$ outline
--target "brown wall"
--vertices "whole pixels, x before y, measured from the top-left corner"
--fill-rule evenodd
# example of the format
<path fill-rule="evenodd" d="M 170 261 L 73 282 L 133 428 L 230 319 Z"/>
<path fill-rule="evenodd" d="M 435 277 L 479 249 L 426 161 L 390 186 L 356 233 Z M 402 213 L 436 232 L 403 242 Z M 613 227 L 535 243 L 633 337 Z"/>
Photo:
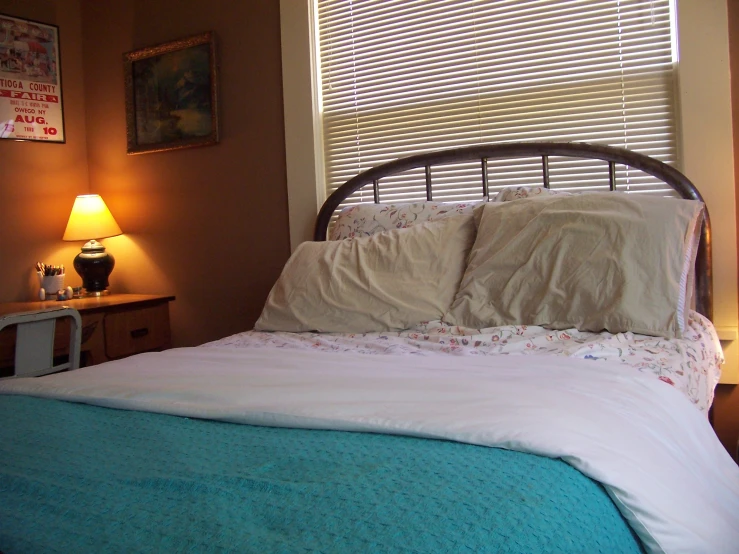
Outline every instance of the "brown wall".
<path fill-rule="evenodd" d="M 103 195 L 126 235 L 106 241 L 120 260 L 112 280 L 112 290 L 176 294 L 177 300 L 171 307 L 174 345 L 193 345 L 251 328 L 289 253 L 281 73 L 279 4 L 277 0 L 234 2 L 230 0 L 118 0 L 114 2 L 82 0 L 82 13 L 89 172 L 92 191 Z M 218 40 L 221 143 L 214 146 L 132 156 L 126 155 L 122 53 L 210 30 L 215 31 Z"/>
<path fill-rule="evenodd" d="M 3 270 L 0 274 L 0 301 L 27 300 L 30 287 L 15 284 L 38 259 L 70 266 L 79 244 L 51 258 L 47 252 L 66 246 L 60 240 L 75 194 L 87 192 L 101 193 L 125 234 L 103 241 L 116 260 L 110 288 L 113 292 L 160 293 L 178 296 L 171 308 L 174 345 L 194 345 L 250 328 L 258 316 L 264 300 L 289 254 L 281 73 L 279 0 L 236 2 L 228 0 L 119 0 L 112 2 L 85 0 L 0 2 L 0 10 L 61 25 L 64 99 L 68 141 L 66 146 L 0 141 L 0 154 L 12 162 L 12 175 L 0 183 L 0 237 Z M 210 30 L 217 34 L 220 63 L 220 105 L 221 143 L 214 146 L 127 156 L 122 53 Z M 47 216 L 40 228 L 29 224 L 42 216 Z M 79 284 L 79 278 L 72 272 L 66 284 Z"/>
<path fill-rule="evenodd" d="M 61 239 L 75 196 L 89 192 L 85 114 L 80 8 L 79 0 L 0 0 L 0 12 L 56 25 L 60 28 L 61 68 L 66 139 L 67 144 L 0 140 L 0 301 L 28 300 L 37 288 L 33 267 L 37 261 L 70 264 L 80 247 L 72 243 L 63 243 Z"/>

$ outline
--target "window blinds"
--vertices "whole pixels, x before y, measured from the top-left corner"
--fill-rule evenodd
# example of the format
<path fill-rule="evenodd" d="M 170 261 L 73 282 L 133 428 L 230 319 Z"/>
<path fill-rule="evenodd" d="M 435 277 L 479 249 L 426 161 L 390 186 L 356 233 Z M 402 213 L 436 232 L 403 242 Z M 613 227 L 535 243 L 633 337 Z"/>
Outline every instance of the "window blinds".
<path fill-rule="evenodd" d="M 671 164 L 676 164 L 675 83 L 670 0 L 316 0 L 317 28 L 320 70 L 320 97 L 327 195 L 359 172 L 397 157 L 431 150 L 484 143 L 540 140 L 593 142 L 632 149 Z M 479 199 L 481 192 L 479 163 L 448 166 L 434 171 L 434 201 Z M 550 165 L 552 188 L 607 187 L 607 168 L 600 162 L 551 158 Z M 509 185 L 540 185 L 541 169 L 539 158 L 489 163 L 490 190 Z M 425 200 L 423 170 L 381 181 L 383 202 Z M 617 175 L 619 190 L 665 194 L 669 189 L 648 175 L 619 168 Z M 358 192 L 348 202 L 372 201 L 371 191 Z"/>

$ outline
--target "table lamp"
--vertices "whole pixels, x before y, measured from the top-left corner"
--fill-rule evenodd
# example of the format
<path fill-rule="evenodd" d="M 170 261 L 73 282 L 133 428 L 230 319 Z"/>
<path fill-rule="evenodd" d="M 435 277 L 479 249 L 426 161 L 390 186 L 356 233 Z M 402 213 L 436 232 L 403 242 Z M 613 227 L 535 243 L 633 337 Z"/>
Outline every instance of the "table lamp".
<path fill-rule="evenodd" d="M 73 266 L 82 279 L 82 284 L 88 296 L 97 296 L 107 294 L 108 278 L 114 267 L 115 262 L 114 258 L 97 239 L 121 235 L 122 231 L 104 202 L 100 195 L 94 194 L 78 195 L 75 200 L 63 238 L 64 241 L 87 241 L 82 248 L 80 253 L 75 257 Z"/>

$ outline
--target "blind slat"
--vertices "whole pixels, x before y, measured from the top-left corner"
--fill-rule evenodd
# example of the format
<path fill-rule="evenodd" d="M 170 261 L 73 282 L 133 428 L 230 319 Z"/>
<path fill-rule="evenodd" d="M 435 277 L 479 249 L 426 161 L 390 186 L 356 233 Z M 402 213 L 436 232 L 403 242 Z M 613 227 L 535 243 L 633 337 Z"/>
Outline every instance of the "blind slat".
<path fill-rule="evenodd" d="M 328 194 L 359 172 L 392 159 L 429 150 L 496 142 L 543 140 L 582 141 L 629 148 L 675 165 L 677 161 L 671 4 L 669 0 L 499 0 L 492 2 L 459 0 L 316 0 L 325 173 Z M 434 200 L 461 201 L 479 199 L 482 190 L 480 164 L 464 164 L 432 169 Z M 608 188 L 608 166 L 593 160 L 577 160 L 574 164 L 550 159 L 551 186 L 568 190 Z M 507 184 L 541 184 L 541 159 L 506 163 L 491 159 L 487 168 L 491 194 Z M 426 198 L 422 172 L 381 180 L 382 202 Z M 639 193 L 670 194 L 669 187 L 637 171 L 616 168 L 617 185 Z M 372 190 L 358 192 L 347 204 L 373 200 Z"/>

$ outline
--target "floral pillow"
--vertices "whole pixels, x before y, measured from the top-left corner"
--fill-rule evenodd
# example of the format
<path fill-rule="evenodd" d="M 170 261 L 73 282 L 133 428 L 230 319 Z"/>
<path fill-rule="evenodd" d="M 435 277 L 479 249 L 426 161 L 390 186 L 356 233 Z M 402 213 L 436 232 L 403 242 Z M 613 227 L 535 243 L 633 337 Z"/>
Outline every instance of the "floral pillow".
<path fill-rule="evenodd" d="M 542 196 L 540 197 L 549 196 L 562 195 L 566 196 L 574 194 L 573 193 L 548 189 L 542 186 L 537 186 L 533 187 L 529 186 L 522 186 L 520 187 L 507 187 L 502 189 L 491 201 L 494 202 L 503 202 L 521 199 Z"/>
<path fill-rule="evenodd" d="M 428 202 L 388 204 L 361 204 L 344 208 L 340 212 L 329 233 L 329 240 L 338 240 L 366 236 L 393 229 L 406 228 L 419 223 L 438 220 L 451 215 L 465 215 L 473 213 L 473 208 L 486 204 L 486 198 L 476 201 L 458 203 Z M 538 196 L 571 195 L 572 193 L 547 189 L 542 186 L 528 187 L 504 187 L 491 202 L 503 202 Z"/>
<path fill-rule="evenodd" d="M 339 214 L 329 234 L 329 240 L 338 240 L 373 235 L 387 230 L 410 227 L 416 224 L 431 221 L 435 221 L 453 215 L 466 215 L 471 214 L 474 207 L 484 203 L 484 199 L 480 201 L 458 203 L 426 202 L 391 204 L 361 204 L 344 208 Z"/>

